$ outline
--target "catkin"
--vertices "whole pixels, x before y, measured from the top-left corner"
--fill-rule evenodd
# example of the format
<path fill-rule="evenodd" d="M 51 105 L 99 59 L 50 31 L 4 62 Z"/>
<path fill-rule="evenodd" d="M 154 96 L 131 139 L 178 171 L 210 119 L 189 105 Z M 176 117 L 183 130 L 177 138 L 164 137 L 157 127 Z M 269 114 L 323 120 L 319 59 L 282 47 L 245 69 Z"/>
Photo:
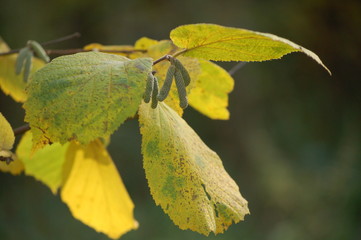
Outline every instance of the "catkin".
<path fill-rule="evenodd" d="M 169 93 L 173 80 L 174 75 L 176 68 L 174 65 L 171 65 L 168 69 L 165 80 L 164 81 L 163 85 L 157 97 L 158 102 L 159 101 L 161 101 L 165 100 Z"/>
<path fill-rule="evenodd" d="M 46 62 L 46 63 L 50 61 L 50 59 L 49 57 L 42 46 L 37 42 L 32 40 L 30 40 L 29 42 L 28 40 L 28 45 L 30 46 L 37 56 L 45 62 Z"/>
<path fill-rule="evenodd" d="M 178 92 L 180 102 L 180 106 L 183 110 L 184 109 L 188 106 L 188 102 L 187 97 L 186 90 L 184 82 L 183 77 L 180 71 L 177 69 L 175 72 L 175 80 Z"/>
<path fill-rule="evenodd" d="M 153 85 L 152 100 L 151 106 L 154 110 L 157 107 L 158 103 L 158 102 L 157 98 L 159 89 L 157 77 L 156 79 L 155 75 L 153 81 Z"/>
<path fill-rule="evenodd" d="M 190 77 L 190 76 L 187 70 L 180 61 L 176 58 L 171 58 L 171 63 L 175 65 L 175 67 L 179 70 L 182 75 L 185 86 L 188 86 L 189 85 L 191 80 Z"/>
<path fill-rule="evenodd" d="M 154 82 L 154 78 L 153 74 L 150 73 L 148 76 L 146 84 L 146 88 L 143 98 L 145 103 L 149 103 L 152 95 Z"/>
<path fill-rule="evenodd" d="M 19 52 L 18 56 L 16 60 L 15 69 L 16 75 L 19 75 L 21 72 L 24 65 L 24 62 L 28 53 L 30 52 L 30 49 L 27 47 L 23 48 L 19 51 Z"/>
<path fill-rule="evenodd" d="M 32 65 L 33 52 L 32 51 L 28 51 L 27 55 L 26 55 L 24 63 L 24 68 L 23 79 L 26 83 L 27 82 L 29 77 Z"/>

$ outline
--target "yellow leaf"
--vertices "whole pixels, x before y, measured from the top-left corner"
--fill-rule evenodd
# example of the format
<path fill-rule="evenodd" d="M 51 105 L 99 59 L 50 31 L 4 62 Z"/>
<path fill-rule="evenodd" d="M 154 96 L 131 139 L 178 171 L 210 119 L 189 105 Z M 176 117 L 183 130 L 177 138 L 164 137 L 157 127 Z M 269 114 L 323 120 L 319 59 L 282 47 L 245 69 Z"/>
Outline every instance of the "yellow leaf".
<path fill-rule="evenodd" d="M 85 146 L 72 142 L 67 153 L 67 162 L 65 168 L 70 170 L 67 174 L 67 179 L 61 191 L 61 198 L 69 207 L 74 217 L 98 231 L 104 233 L 114 239 L 118 238 L 122 235 L 130 230 L 137 228 L 137 223 L 133 217 L 133 211 L 134 205 L 127 192 L 116 168 L 111 158 L 101 142 L 97 140 Z"/>
<path fill-rule="evenodd" d="M 177 27 L 171 31 L 170 36 L 174 44 L 181 48 L 185 48 L 183 55 L 185 56 L 196 57 L 208 60 L 223 61 L 262 61 L 274 59 L 278 59 L 287 54 L 293 52 L 302 52 L 312 58 L 326 69 L 331 74 L 327 67 L 322 62 L 316 54 L 286 39 L 271 34 L 252 31 L 244 29 L 227 27 L 213 24 L 191 24 Z"/>
<path fill-rule="evenodd" d="M 32 148 L 33 146 L 32 138 L 32 134 L 29 130 L 22 138 L 17 148 L 16 153 L 18 157 L 25 166 L 25 171 L 26 175 L 32 176 L 39 180 L 49 187 L 54 194 L 55 194 L 63 181 L 63 166 L 65 159 L 65 155 L 68 148 L 68 143 L 62 145 L 58 143 L 54 143 L 50 145 L 47 145 L 43 148 L 33 152 Z"/>
<path fill-rule="evenodd" d="M 27 98 L 25 91 L 26 84 L 23 80 L 23 72 L 19 75 L 15 75 L 15 64 L 18 54 L 12 54 L 10 55 L 0 56 L 0 86 L 2 90 L 5 94 L 10 95 L 15 101 L 20 102 L 24 102 Z M 36 58 L 32 58 L 32 66 L 31 74 L 38 70 L 44 66 L 44 62 Z M 0 52 L 6 52 L 10 50 L 10 49 L 0 36 Z"/>
<path fill-rule="evenodd" d="M 13 160 L 8 164 L 4 161 L 0 161 L 0 170 L 4 172 L 9 172 L 14 175 L 20 174 L 23 170 L 23 166 L 21 162 L 17 159 L 16 155 L 14 154 L 10 151 L 13 147 L 13 146 L 15 139 L 14 133 L 11 126 L 4 116 L 0 112 L 0 157 L 3 158 L 9 158 Z"/>
<path fill-rule="evenodd" d="M 24 165 L 23 164 L 16 156 L 16 155 L 9 151 L 6 152 L 8 153 L 4 153 L 4 151 L 0 151 L 0 156 L 4 156 L 5 155 L 11 157 L 13 161 L 8 164 L 5 163 L 7 162 L 0 161 L 0 171 L 7 172 L 12 173 L 10 174 L 16 175 L 20 174 L 24 169 Z"/>
<path fill-rule="evenodd" d="M 200 73 L 193 89 L 192 88 L 188 97 L 190 105 L 197 110 L 212 119 L 220 119 L 225 120 L 229 119 L 229 112 L 227 108 L 228 104 L 228 95 L 233 89 L 234 85 L 234 81 L 232 77 L 224 69 L 217 65 L 211 62 L 204 60 L 200 60 L 201 75 Z"/>
<path fill-rule="evenodd" d="M 157 44 L 159 41 L 145 37 L 143 37 L 139 39 L 135 42 L 134 48 L 137 49 L 146 50 L 150 47 Z"/>
<path fill-rule="evenodd" d="M 142 138 L 142 151 L 144 159 L 144 167 L 151 192 L 154 199 L 178 226 L 182 229 L 189 229 L 207 235 L 211 232 L 222 233 L 234 222 L 236 223 L 244 219 L 245 215 L 249 213 L 246 200 L 242 197 L 236 184 L 224 169 L 222 162 L 216 153 L 207 147 L 190 126 L 169 107 L 161 102 L 156 109 L 151 109 L 149 105 L 144 103 L 140 106 L 139 115 Z"/>
<path fill-rule="evenodd" d="M 93 50 L 97 51 L 98 50 L 105 51 L 108 53 L 125 56 L 128 56 L 134 49 L 134 47 L 130 45 L 104 45 L 97 43 L 91 43 L 93 44 L 89 44 L 84 47 L 84 50 Z M 123 52 L 118 52 L 120 51 L 125 51 Z"/>
<path fill-rule="evenodd" d="M 10 124 L 9 123 L 1 113 L 0 114 L 0 151 L 3 150 L 11 150 L 13 146 L 15 139 L 14 133 Z"/>

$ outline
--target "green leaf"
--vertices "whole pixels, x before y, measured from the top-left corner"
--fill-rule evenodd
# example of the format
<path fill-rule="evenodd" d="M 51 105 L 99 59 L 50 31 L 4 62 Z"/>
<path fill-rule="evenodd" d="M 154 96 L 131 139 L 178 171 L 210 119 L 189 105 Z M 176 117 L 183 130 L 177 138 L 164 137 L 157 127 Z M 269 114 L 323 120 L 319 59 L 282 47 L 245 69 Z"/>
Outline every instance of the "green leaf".
<path fill-rule="evenodd" d="M 33 75 L 33 79 L 27 88 L 29 96 L 28 100 L 24 105 L 26 112 L 25 120 L 31 124 L 35 144 L 40 145 L 50 141 L 63 143 L 75 139 L 85 144 L 99 137 L 107 137 L 112 133 L 128 118 L 135 114 L 141 101 L 145 89 L 146 79 L 152 67 L 152 58 L 142 58 L 133 60 L 117 55 L 95 52 L 89 52 L 60 57 L 55 59 Z"/>
<path fill-rule="evenodd" d="M 12 54 L 10 55 L 0 56 L 0 86 L 2 90 L 5 94 L 10 95 L 15 101 L 20 102 L 24 102 L 27 97 L 25 92 L 25 88 L 26 84 L 23 80 L 23 72 L 19 75 L 15 75 L 15 65 L 18 54 Z M 34 57 L 32 60 L 32 65 L 31 74 L 32 74 L 39 69 L 44 66 L 44 62 Z M 0 52 L 8 52 L 10 49 L 0 36 Z"/>
<path fill-rule="evenodd" d="M 16 153 L 18 157 L 24 165 L 26 174 L 34 177 L 42 182 L 49 187 L 54 194 L 58 191 L 57 190 L 61 185 L 63 181 L 63 165 L 65 161 L 65 155 L 68 148 L 68 143 L 63 145 L 56 143 L 47 146 L 34 152 L 32 150 L 32 134 L 29 130 L 22 138 L 17 148 Z"/>
<path fill-rule="evenodd" d="M 142 151 L 144 159 L 144 166 L 150 189 L 154 199 L 178 226 L 182 229 L 189 229 L 207 235 L 211 232 L 222 233 L 233 223 L 244 219 L 245 215 L 249 213 L 246 200 L 242 197 L 236 184 L 226 172 L 218 155 L 206 146 L 198 136 L 178 114 L 164 103 L 160 103 L 156 109 L 152 110 L 148 104 L 142 104 L 139 111 L 142 139 Z"/>
<path fill-rule="evenodd" d="M 302 52 L 309 56 L 321 65 L 331 74 L 327 67 L 322 62 L 316 54 L 286 39 L 271 34 L 252 31 L 244 29 L 227 27 L 213 24 L 192 24 L 180 26 L 174 29 L 170 32 L 170 37 L 174 44 L 181 48 L 185 49 L 183 55 L 185 56 L 201 58 L 208 60 L 223 61 L 262 61 L 274 59 L 278 59 L 287 54 L 293 52 Z"/>
<path fill-rule="evenodd" d="M 233 89 L 234 85 L 234 81 L 232 77 L 222 68 L 216 64 L 205 60 L 199 60 L 201 71 L 201 73 L 195 83 L 195 87 L 191 89 L 189 96 L 188 94 L 189 104 L 195 109 L 212 119 L 218 119 L 225 120 L 229 119 L 229 112 L 227 108 L 228 104 L 228 95 Z"/>

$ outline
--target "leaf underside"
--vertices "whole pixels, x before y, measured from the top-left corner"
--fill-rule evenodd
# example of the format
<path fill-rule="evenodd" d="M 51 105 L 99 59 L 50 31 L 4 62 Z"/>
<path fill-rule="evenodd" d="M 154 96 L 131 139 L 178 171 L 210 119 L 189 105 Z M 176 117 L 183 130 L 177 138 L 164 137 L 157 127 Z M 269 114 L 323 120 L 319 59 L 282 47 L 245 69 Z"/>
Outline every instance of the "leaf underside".
<path fill-rule="evenodd" d="M 63 167 L 65 160 L 65 155 L 69 145 L 69 143 L 62 145 L 59 143 L 54 143 L 50 145 L 46 145 L 45 147 L 34 152 L 32 150 L 33 145 L 32 138 L 32 134 L 30 130 L 29 132 L 25 133 L 20 142 L 17 148 L 16 153 L 18 157 L 24 165 L 25 169 L 25 174 L 34 177 L 38 180 L 42 182 L 49 187 L 54 194 L 56 193 L 58 189 L 61 185 L 63 181 Z"/>
<path fill-rule="evenodd" d="M 234 81 L 232 77 L 228 73 L 228 72 L 216 64 L 205 60 L 199 59 L 201 73 L 198 77 L 195 82 L 195 86 L 191 90 L 188 96 L 189 102 L 191 106 L 203 114 L 212 119 L 228 120 L 230 115 L 228 109 L 228 95 L 233 89 L 234 85 Z"/>
<path fill-rule="evenodd" d="M 104 233 L 111 238 L 116 239 L 125 233 L 139 226 L 133 216 L 134 205 L 111 158 L 99 139 L 85 146 L 72 142 L 69 147 L 66 158 L 64 177 L 66 179 L 61 191 L 61 199 L 68 205 L 73 216 L 98 231 Z"/>

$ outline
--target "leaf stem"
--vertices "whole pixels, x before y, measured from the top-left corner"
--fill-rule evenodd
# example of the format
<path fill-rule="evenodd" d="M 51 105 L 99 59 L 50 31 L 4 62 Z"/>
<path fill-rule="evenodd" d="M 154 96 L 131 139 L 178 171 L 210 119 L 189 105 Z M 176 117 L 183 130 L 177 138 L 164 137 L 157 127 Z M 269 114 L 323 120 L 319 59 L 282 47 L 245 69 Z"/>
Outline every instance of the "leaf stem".
<path fill-rule="evenodd" d="M 180 51 L 179 51 L 172 55 L 173 58 L 175 58 L 180 55 L 186 52 L 187 52 L 188 49 L 184 49 Z"/>
<path fill-rule="evenodd" d="M 25 124 L 25 125 L 19 127 L 13 130 L 15 136 L 23 134 L 29 130 L 30 130 L 30 128 L 29 124 Z"/>
<path fill-rule="evenodd" d="M 179 51 L 172 55 L 168 55 L 170 54 L 165 55 L 158 59 L 153 62 L 153 66 L 159 63 L 160 62 L 165 60 L 169 60 L 171 58 L 175 58 L 180 55 L 186 52 L 188 50 L 186 49 L 182 49 L 184 50 Z"/>

